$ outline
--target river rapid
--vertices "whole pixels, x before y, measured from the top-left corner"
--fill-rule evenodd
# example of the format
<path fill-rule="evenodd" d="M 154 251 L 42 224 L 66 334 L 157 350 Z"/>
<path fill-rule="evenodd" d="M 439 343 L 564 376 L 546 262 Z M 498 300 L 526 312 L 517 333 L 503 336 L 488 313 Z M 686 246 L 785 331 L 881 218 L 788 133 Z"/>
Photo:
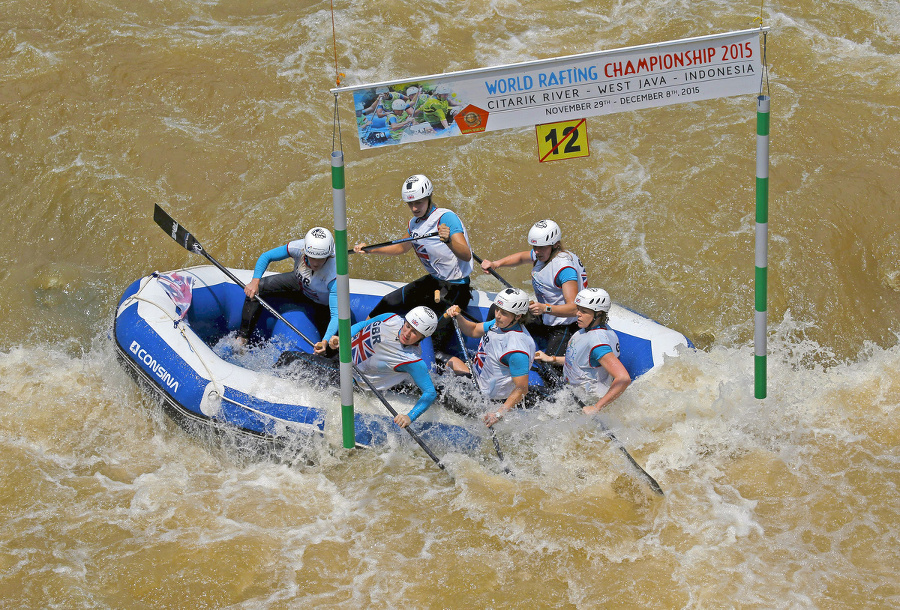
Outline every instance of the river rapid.
<path fill-rule="evenodd" d="M 900 3 L 880 0 L 739 3 L 632 0 L 346 3 L 247 0 L 63 1 L 0 0 L 0 263 L 5 320 L 0 334 L 0 608 L 326 608 L 344 604 L 382 608 L 892 608 L 900 605 L 898 578 L 900 343 L 900 234 L 897 230 L 900 158 Z M 346 451 L 333 442 L 299 463 L 249 459 L 225 442 L 200 441 L 174 426 L 117 364 L 109 336 L 118 297 L 138 276 L 204 262 L 180 248 L 152 222 L 152 208 L 158 202 L 227 266 L 251 269 L 261 252 L 300 236 L 313 224 L 332 226 L 330 155 L 336 145 L 345 151 L 350 240 L 376 242 L 403 236 L 408 212 L 397 196 L 403 178 L 421 172 L 434 180 L 436 200 L 460 212 L 479 256 L 493 259 L 525 248 L 528 226 L 546 216 L 560 223 L 565 244 L 585 261 L 591 285 L 606 288 L 614 300 L 682 332 L 696 344 L 637 381 L 603 415 L 620 440 L 667 492 L 653 497 L 588 419 L 547 407 L 496 426 L 516 477 L 505 476 L 487 446 L 484 455 L 447 455 L 444 473 L 410 442 L 375 450 Z M 527 128 L 360 151 L 350 96 L 339 97 L 340 132 L 334 130 L 335 60 L 347 86 L 753 28 L 765 24 L 771 117 L 768 398 L 753 398 L 753 343 L 756 99 L 749 95 L 587 119 L 590 157 L 538 164 L 534 129 Z M 411 280 L 422 273 L 414 256 L 352 258 L 354 277 Z M 527 268 L 503 273 L 515 285 L 530 289 Z M 475 286 L 496 291 L 496 280 L 479 275 Z"/>

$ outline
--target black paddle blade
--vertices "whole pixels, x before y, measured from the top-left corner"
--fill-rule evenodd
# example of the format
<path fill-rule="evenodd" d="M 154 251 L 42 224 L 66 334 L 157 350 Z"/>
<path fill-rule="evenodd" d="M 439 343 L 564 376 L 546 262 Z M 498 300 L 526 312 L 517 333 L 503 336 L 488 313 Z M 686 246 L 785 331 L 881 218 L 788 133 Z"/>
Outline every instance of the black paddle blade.
<path fill-rule="evenodd" d="M 156 203 L 154 210 L 154 220 L 165 232 L 171 236 L 173 240 L 189 251 L 201 253 L 203 249 L 200 243 L 186 230 L 181 226 Z"/>

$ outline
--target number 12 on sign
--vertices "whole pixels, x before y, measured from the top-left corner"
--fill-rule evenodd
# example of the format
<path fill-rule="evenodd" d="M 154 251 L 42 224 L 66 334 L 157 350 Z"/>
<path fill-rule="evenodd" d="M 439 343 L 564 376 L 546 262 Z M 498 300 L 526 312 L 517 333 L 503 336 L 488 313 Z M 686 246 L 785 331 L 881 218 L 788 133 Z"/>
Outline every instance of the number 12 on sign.
<path fill-rule="evenodd" d="M 536 125 L 536 129 L 539 157 L 539 162 L 589 156 L 589 149 L 586 126 L 586 119 L 580 119 L 546 124 Z"/>

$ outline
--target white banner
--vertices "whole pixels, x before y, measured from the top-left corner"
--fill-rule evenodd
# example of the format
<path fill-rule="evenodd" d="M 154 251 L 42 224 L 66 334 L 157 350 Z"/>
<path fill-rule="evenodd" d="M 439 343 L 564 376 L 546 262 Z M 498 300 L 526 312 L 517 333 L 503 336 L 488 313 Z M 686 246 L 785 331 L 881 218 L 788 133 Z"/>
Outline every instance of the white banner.
<path fill-rule="evenodd" d="M 540 124 L 735 95 L 756 93 L 760 90 L 761 67 L 759 35 L 767 29 L 763 28 L 494 67 L 334 89 L 334 93 L 353 92 L 360 144 L 364 148 Z"/>

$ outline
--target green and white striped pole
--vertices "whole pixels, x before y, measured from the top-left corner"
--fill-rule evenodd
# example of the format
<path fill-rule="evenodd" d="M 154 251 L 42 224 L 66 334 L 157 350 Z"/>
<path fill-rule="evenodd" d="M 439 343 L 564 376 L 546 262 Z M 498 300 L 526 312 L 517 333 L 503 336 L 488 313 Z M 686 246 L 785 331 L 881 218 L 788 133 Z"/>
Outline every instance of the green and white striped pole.
<path fill-rule="evenodd" d="M 755 298 L 754 333 L 755 353 L 755 398 L 760 399 L 766 398 L 767 370 L 766 362 L 767 352 L 767 303 L 768 211 L 769 143 L 769 121 L 770 97 L 760 94 L 757 99 L 757 142 L 756 165 L 756 193 Z"/>
<path fill-rule="evenodd" d="M 340 383 L 342 434 L 344 448 L 355 448 L 353 384 L 350 343 L 350 331 L 351 325 L 348 253 L 348 244 L 346 226 L 346 207 L 343 151 L 334 151 L 331 155 L 335 239 L 339 322 Z"/>

